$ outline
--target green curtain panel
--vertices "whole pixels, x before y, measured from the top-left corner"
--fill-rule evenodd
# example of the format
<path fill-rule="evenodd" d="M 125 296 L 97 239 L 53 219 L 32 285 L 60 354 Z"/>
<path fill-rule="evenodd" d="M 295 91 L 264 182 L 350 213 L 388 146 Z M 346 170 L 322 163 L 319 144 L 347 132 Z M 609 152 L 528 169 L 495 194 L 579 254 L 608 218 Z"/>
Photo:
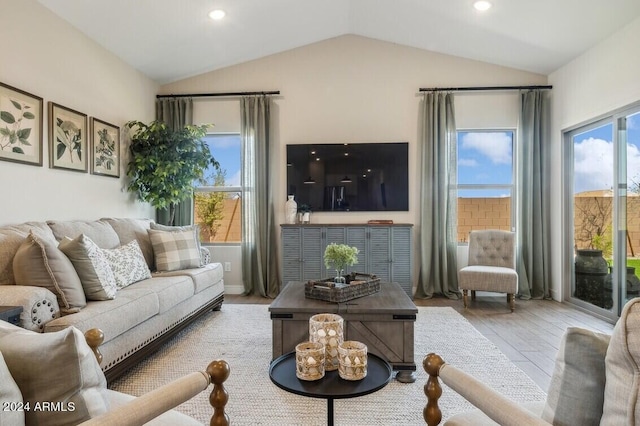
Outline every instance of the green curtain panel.
<path fill-rule="evenodd" d="M 454 97 L 451 93 L 435 92 L 426 92 L 423 97 L 421 108 L 421 158 L 420 162 L 421 176 L 421 201 L 419 242 L 420 254 L 419 274 L 415 298 L 430 298 L 435 294 L 440 294 L 450 298 L 459 298 L 456 257 L 457 253 L 457 200 L 456 187 L 457 177 L 456 160 L 457 142 L 454 107 Z"/>
<path fill-rule="evenodd" d="M 193 124 L 193 103 L 192 98 L 163 98 L 156 100 L 156 119 L 165 122 L 171 129 L 181 128 L 187 125 Z M 179 226 L 189 225 L 193 223 L 193 214 L 192 210 L 193 200 L 189 198 L 178 204 L 176 208 L 174 220 L 174 225 Z M 169 225 L 169 209 L 156 209 L 156 222 L 162 224 Z"/>
<path fill-rule="evenodd" d="M 550 289 L 550 230 L 551 218 L 549 202 L 550 187 L 549 106 L 548 92 L 543 90 L 532 90 L 520 92 L 521 105 L 519 123 L 519 135 L 520 149 L 518 155 L 519 184 L 518 193 L 518 221 L 517 228 L 518 247 L 517 270 L 519 278 L 519 297 L 524 299 L 535 298 L 551 298 Z"/>
<path fill-rule="evenodd" d="M 274 208 L 273 179 L 279 173 L 270 166 L 277 163 L 273 157 L 270 136 L 270 99 L 266 96 L 247 96 L 241 98 L 241 127 L 242 149 L 242 184 L 244 191 L 242 201 L 242 271 L 245 294 L 259 294 L 265 297 L 274 297 L 279 293 L 280 279 L 277 243 L 278 234 Z"/>

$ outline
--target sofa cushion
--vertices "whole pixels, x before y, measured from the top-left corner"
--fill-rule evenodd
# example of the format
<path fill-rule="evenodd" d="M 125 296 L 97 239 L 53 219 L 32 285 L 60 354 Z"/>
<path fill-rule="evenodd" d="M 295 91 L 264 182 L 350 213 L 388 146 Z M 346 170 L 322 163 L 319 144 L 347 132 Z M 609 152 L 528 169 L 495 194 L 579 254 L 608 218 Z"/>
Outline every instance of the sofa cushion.
<path fill-rule="evenodd" d="M 23 310 L 20 316 L 19 326 L 29 330 L 42 332 L 46 323 L 60 316 L 60 309 L 56 297 L 49 289 L 30 286 L 25 286 L 13 285 L 11 286 L 0 286 L 0 300 L 4 305 L 22 306 Z"/>
<path fill-rule="evenodd" d="M 625 305 L 612 334 L 605 360 L 606 372 L 606 379 L 603 414 L 600 424 L 604 426 L 625 425 L 637 424 L 640 414 L 640 371 L 638 367 L 640 363 L 640 298 L 633 298 Z"/>
<path fill-rule="evenodd" d="M 36 236 L 34 232 L 30 232 L 14 256 L 13 266 L 15 279 L 15 283 L 19 285 L 43 287 L 48 289 L 55 294 L 62 312 L 67 313 L 77 312 L 86 305 L 86 300 L 80 280 L 70 260 L 57 247 L 57 243 L 49 239 Z"/>
<path fill-rule="evenodd" d="M 158 313 L 162 314 L 172 308 L 176 305 L 192 297 L 194 293 L 194 288 L 192 280 L 187 276 L 154 276 L 154 278 L 141 281 L 134 285 L 136 290 L 144 290 L 157 295 L 158 299 Z M 126 289 L 121 291 L 124 293 Z"/>
<path fill-rule="evenodd" d="M 18 249 L 32 229 L 35 233 L 43 238 L 47 238 L 54 239 L 53 234 L 48 226 L 43 222 L 26 222 L 26 223 L 15 225 L 9 225 L 0 227 L 0 285 L 13 284 L 15 283 L 13 271 L 13 259 Z"/>
<path fill-rule="evenodd" d="M 24 408 L 22 395 L 19 388 L 13 378 L 5 362 L 1 352 L 0 353 L 0 424 L 5 425 L 23 425 L 25 422 Z"/>
<path fill-rule="evenodd" d="M 6 328 L 0 324 L 0 349 L 13 378 L 21 391 L 25 404 L 29 403 L 30 409 L 25 412 L 26 424 L 68 425 L 78 423 L 108 411 L 108 401 L 106 397 L 106 380 L 91 349 L 86 342 L 83 333 L 73 327 L 54 333 L 36 333 L 26 330 L 4 332 Z"/>
<path fill-rule="evenodd" d="M 83 234 L 81 234 L 73 240 L 66 237 L 59 243 L 59 248 L 71 261 L 79 277 L 83 287 L 85 295 L 88 300 L 110 300 L 115 298 L 117 290 L 116 282 L 114 273 L 106 257 L 100 248 L 88 237 Z"/>
<path fill-rule="evenodd" d="M 222 264 L 218 263 L 210 263 L 203 266 L 204 267 L 167 272 L 154 272 L 153 277 L 172 276 L 188 276 L 193 280 L 194 292 L 198 293 L 205 289 L 210 287 L 222 280 L 224 274 Z"/>
<path fill-rule="evenodd" d="M 541 418 L 555 425 L 598 425 L 602 416 L 605 382 L 605 357 L 610 338 L 608 335 L 576 327 L 569 327 L 564 335 L 559 348 L 545 406 Z"/>
<path fill-rule="evenodd" d="M 194 230 L 178 231 L 163 231 L 151 229 L 148 232 L 153 246 L 156 268 L 159 271 L 171 271 L 192 268 L 196 268 L 200 266 L 200 251 L 196 239 L 196 233 Z"/>
<path fill-rule="evenodd" d="M 92 328 L 100 328 L 103 332 L 106 343 L 158 314 L 159 304 L 157 295 L 145 289 L 136 289 L 135 285 L 126 288 L 118 292 L 118 296 L 114 300 L 106 301 L 89 301 L 83 310 L 71 316 L 64 316 L 48 322 L 45 326 L 45 332 L 58 331 L 73 325 L 84 332 Z"/>
<path fill-rule="evenodd" d="M 128 243 L 115 249 L 103 249 L 103 252 L 109 263 L 115 275 L 116 285 L 119 289 L 126 287 L 131 284 L 151 277 L 151 272 L 136 240 L 133 240 Z"/>
<path fill-rule="evenodd" d="M 137 241 L 150 269 L 154 268 L 153 250 L 147 231 L 153 222 L 149 219 L 112 218 L 102 218 L 101 221 L 104 221 L 110 224 L 117 234 L 120 241 L 120 245 L 124 245 L 135 239 Z"/>
<path fill-rule="evenodd" d="M 79 221 L 47 221 L 48 225 L 51 229 L 57 241 L 61 241 L 64 237 L 75 238 L 81 234 L 85 234 L 101 248 L 114 248 L 120 245 L 119 237 L 109 223 L 100 221 Z"/>

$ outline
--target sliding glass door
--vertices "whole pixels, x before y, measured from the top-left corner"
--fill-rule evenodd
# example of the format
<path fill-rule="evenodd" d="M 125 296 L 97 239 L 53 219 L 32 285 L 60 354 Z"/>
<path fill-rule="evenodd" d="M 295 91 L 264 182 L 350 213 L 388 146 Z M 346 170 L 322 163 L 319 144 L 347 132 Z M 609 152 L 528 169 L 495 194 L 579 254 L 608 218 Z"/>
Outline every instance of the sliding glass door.
<path fill-rule="evenodd" d="M 564 218 L 568 221 L 567 231 L 571 234 L 567 239 L 573 248 L 567 251 L 570 274 L 565 291 L 565 298 L 602 316 L 614 319 L 618 317 L 622 307 L 627 300 L 638 295 L 640 284 L 638 277 L 640 273 L 640 106 L 565 132 L 565 147 L 571 154 L 565 165 L 571 170 L 571 179 L 567 179 L 565 190 L 567 211 L 572 212 Z"/>

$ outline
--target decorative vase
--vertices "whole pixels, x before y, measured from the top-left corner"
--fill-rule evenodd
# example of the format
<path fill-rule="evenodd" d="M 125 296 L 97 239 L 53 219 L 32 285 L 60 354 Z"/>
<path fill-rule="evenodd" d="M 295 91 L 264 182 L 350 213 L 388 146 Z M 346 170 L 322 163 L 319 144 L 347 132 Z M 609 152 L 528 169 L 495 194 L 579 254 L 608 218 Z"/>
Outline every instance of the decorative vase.
<path fill-rule="evenodd" d="M 296 222 L 297 207 L 297 203 L 294 199 L 294 195 L 288 195 L 288 199 L 285 203 L 285 215 L 287 224 L 295 224 Z"/>
<path fill-rule="evenodd" d="M 310 212 L 304 212 L 302 218 L 302 223 L 310 223 Z"/>
<path fill-rule="evenodd" d="M 302 342 L 296 346 L 296 377 L 302 380 L 311 381 L 321 379 L 325 374 L 325 350 L 324 345 L 318 342 Z"/>
<path fill-rule="evenodd" d="M 590 249 L 581 249 L 577 251 L 575 258 L 575 291 L 574 296 L 580 299 L 597 306 L 604 307 L 604 282 L 608 272 L 608 265 L 602 254 L 602 250 Z"/>
<path fill-rule="evenodd" d="M 347 380 L 361 380 L 365 378 L 367 374 L 367 346 L 361 342 L 353 341 L 346 341 L 338 346 L 339 360 L 339 366 L 338 370 L 340 378 Z"/>
<path fill-rule="evenodd" d="M 343 275 L 343 270 L 341 269 L 336 269 L 336 276 L 334 279 L 334 283 L 341 284 L 346 284 L 346 280 L 344 276 Z"/>
<path fill-rule="evenodd" d="M 339 362 L 338 349 L 338 345 L 344 342 L 343 324 L 344 322 L 341 316 L 334 314 L 325 313 L 312 316 L 309 321 L 309 340 L 312 342 L 318 342 L 323 344 L 325 348 L 325 371 L 333 371 L 338 369 Z"/>

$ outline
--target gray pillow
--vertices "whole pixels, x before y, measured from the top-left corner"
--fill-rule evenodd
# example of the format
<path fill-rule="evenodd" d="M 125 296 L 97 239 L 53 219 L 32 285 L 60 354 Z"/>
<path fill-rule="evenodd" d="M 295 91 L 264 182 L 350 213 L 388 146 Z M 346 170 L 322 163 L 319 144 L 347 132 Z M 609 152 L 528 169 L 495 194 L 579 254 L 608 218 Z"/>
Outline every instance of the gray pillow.
<path fill-rule="evenodd" d="M 150 229 L 148 232 L 153 247 L 156 266 L 157 271 L 164 272 L 200 267 L 200 251 L 199 247 L 196 243 L 196 234 L 195 230 L 178 231 L 163 231 Z"/>
<path fill-rule="evenodd" d="M 23 409 L 24 408 L 22 395 L 5 362 L 1 352 L 0 353 L 0 410 L 0 424 L 5 425 L 21 425 L 25 423 L 25 417 Z"/>
<path fill-rule="evenodd" d="M 83 234 L 81 234 L 74 239 L 65 238 L 59 244 L 59 248 L 71 261 L 81 281 L 85 295 L 88 300 L 110 300 L 115 298 L 117 290 L 115 276 L 113 271 L 106 257 L 100 248 L 88 237 Z"/>
<path fill-rule="evenodd" d="M 610 339 L 608 335 L 576 327 L 569 327 L 563 336 L 557 356 L 545 406 L 542 415 L 542 419 L 558 426 L 582 425 L 580 426 L 599 425 L 603 410 L 605 382 L 605 357 Z"/>
<path fill-rule="evenodd" d="M 11 375 L 20 389 L 25 404 L 29 403 L 30 409 L 25 412 L 26 424 L 61 425 L 76 424 L 108 411 L 109 406 L 106 394 L 106 379 L 91 349 L 86 342 L 82 332 L 73 327 L 56 332 L 46 333 L 36 333 L 26 330 L 17 331 L 4 335 L 0 331 L 0 348 Z M 54 409 L 43 406 L 44 402 L 56 404 Z"/>
<path fill-rule="evenodd" d="M 48 289 L 56 295 L 62 313 L 72 313 L 77 312 L 86 305 L 86 299 L 81 282 L 70 260 L 57 248 L 57 243 L 46 238 L 42 238 L 30 232 L 15 254 L 13 261 L 13 267 L 15 279 L 15 284 L 20 285 L 43 287 Z"/>

